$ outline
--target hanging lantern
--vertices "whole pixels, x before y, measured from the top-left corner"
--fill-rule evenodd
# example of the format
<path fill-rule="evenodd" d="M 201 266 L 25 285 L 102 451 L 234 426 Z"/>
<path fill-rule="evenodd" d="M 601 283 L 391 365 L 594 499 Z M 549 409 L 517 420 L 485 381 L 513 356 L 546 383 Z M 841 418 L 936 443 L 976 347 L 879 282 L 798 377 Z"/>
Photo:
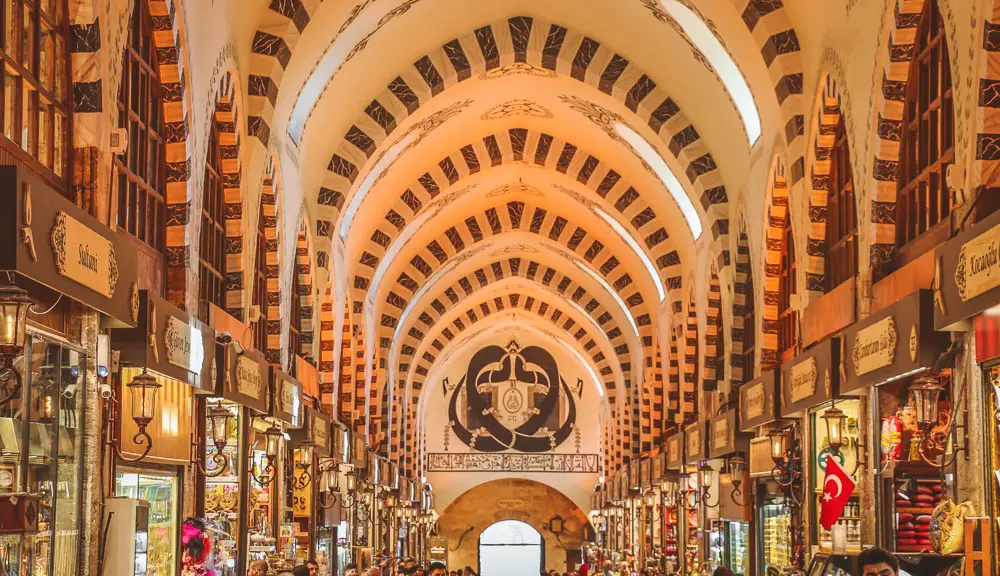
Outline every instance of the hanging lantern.
<path fill-rule="evenodd" d="M 714 469 L 706 462 L 703 462 L 698 471 L 700 475 L 701 486 L 704 488 L 709 488 L 712 486 Z"/>
<path fill-rule="evenodd" d="M 283 432 L 279 427 L 272 425 L 263 433 L 266 440 L 266 454 L 271 459 L 276 458 L 279 452 L 280 445 L 280 441 L 283 437 Z"/>
<path fill-rule="evenodd" d="M 231 411 L 220 404 L 215 404 L 207 415 L 212 432 L 213 440 L 217 452 L 222 452 L 226 446 L 228 441 L 228 432 L 233 415 Z"/>
<path fill-rule="evenodd" d="M 140 431 L 144 431 L 152 420 L 155 410 L 156 393 L 162 386 L 156 379 L 145 371 L 137 375 L 126 385 L 131 395 L 132 418 Z"/>
<path fill-rule="evenodd" d="M 743 475 L 745 468 L 745 461 L 742 455 L 736 454 L 729 458 L 727 463 L 730 476 L 734 482 L 742 481 Z"/>
<path fill-rule="evenodd" d="M 941 393 L 944 391 L 944 387 L 940 385 L 935 377 L 929 375 L 917 379 L 910 389 L 913 396 L 914 406 L 918 423 L 925 427 L 930 426 L 937 423 L 938 417 L 938 405 Z"/>
<path fill-rule="evenodd" d="M 786 435 L 784 430 L 776 429 L 768 433 L 771 443 L 771 456 L 776 465 L 780 465 L 783 463 L 786 451 Z"/>
<path fill-rule="evenodd" d="M 0 320 L 2 324 L 0 328 L 0 355 L 11 357 L 19 356 L 25 345 L 25 331 L 27 312 L 33 302 L 24 289 L 11 284 L 0 288 Z"/>
<path fill-rule="evenodd" d="M 357 489 L 358 474 L 356 470 L 352 469 L 346 473 L 346 488 L 349 493 L 354 493 Z"/>
<path fill-rule="evenodd" d="M 303 441 L 299 444 L 298 449 L 301 453 L 298 464 L 300 468 L 309 468 L 312 464 L 312 458 L 315 445 L 313 441 L 308 439 Z"/>

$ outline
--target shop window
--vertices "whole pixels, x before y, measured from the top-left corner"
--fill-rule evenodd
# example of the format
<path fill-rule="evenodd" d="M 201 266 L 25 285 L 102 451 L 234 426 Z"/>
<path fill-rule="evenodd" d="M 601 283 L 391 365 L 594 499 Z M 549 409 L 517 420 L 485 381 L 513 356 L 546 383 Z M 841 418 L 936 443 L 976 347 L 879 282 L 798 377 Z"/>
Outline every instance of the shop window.
<path fill-rule="evenodd" d="M 210 302 L 222 309 L 226 309 L 226 269 L 224 205 L 224 186 L 222 176 L 222 164 L 217 126 L 213 123 L 208 147 L 203 191 L 202 224 L 200 239 L 200 299 L 204 302 Z"/>
<path fill-rule="evenodd" d="M 899 253 L 898 264 L 906 263 L 948 238 L 949 230 L 948 222 L 953 205 L 951 195 L 945 183 L 945 170 L 954 160 L 954 114 L 949 59 L 943 23 L 935 1 L 928 0 L 925 4 L 917 32 L 909 71 L 901 134 L 896 211 L 896 243 Z"/>
<path fill-rule="evenodd" d="M 827 291 L 831 290 L 854 277 L 857 273 L 858 255 L 856 207 L 853 178 L 845 119 L 845 115 L 841 113 L 835 134 L 835 142 L 831 151 L 830 164 L 830 179 L 827 200 L 825 277 Z"/>
<path fill-rule="evenodd" d="M 267 348 L 268 290 L 266 272 L 266 237 L 264 229 L 264 220 L 265 216 L 263 204 L 261 202 L 256 237 L 256 250 L 254 264 L 252 305 L 259 310 L 259 320 L 253 324 L 253 338 L 254 346 L 258 351 L 265 352 Z"/>
<path fill-rule="evenodd" d="M 69 195 L 67 160 L 68 156 L 70 105 L 70 78 L 68 46 L 67 0 L 3 0 L 2 20 L 4 29 L 1 58 L 3 62 L 2 105 L 3 147 L 22 157 L 45 177 L 60 184 L 59 189 Z"/>
<path fill-rule="evenodd" d="M 755 378 L 755 347 L 756 325 L 754 309 L 755 305 L 755 294 L 752 273 L 748 271 L 744 289 L 744 312 L 742 318 L 743 333 L 742 374 L 743 383 L 747 383 Z"/>
<path fill-rule="evenodd" d="M 146 1 L 136 2 L 130 27 L 130 38 L 124 52 L 121 83 L 117 105 L 119 126 L 128 132 L 127 152 L 114 158 L 117 180 L 117 222 L 119 227 L 154 249 L 162 252 L 165 241 L 165 179 L 166 165 L 162 91 L 153 37 L 151 16 Z"/>
<path fill-rule="evenodd" d="M 781 265 L 779 280 L 779 319 L 778 333 L 780 358 L 784 360 L 794 357 L 798 340 L 798 315 L 793 306 L 793 297 L 797 292 L 796 269 L 794 240 L 788 211 L 786 211 L 782 234 Z"/>

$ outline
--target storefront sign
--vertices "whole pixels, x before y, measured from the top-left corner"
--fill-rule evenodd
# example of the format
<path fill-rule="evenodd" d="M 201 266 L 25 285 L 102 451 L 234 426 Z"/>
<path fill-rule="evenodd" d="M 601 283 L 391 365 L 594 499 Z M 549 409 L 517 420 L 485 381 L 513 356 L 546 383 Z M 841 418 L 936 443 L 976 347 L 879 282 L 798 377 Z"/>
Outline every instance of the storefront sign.
<path fill-rule="evenodd" d="M 722 458 L 737 452 L 746 454 L 749 448 L 748 444 L 750 435 L 740 432 L 737 428 L 737 415 L 734 410 L 730 410 L 714 418 L 711 422 L 709 454 L 710 458 Z"/>
<path fill-rule="evenodd" d="M 712 426 L 712 448 L 713 452 L 717 450 L 723 450 L 727 448 L 731 441 L 731 432 L 728 418 L 723 417 L 713 421 Z"/>
<path fill-rule="evenodd" d="M 168 362 L 196 374 L 201 374 L 204 357 L 204 348 L 201 330 L 194 328 L 184 321 L 174 316 L 170 316 L 167 320 L 167 324 L 164 335 L 164 345 L 166 350 Z"/>
<path fill-rule="evenodd" d="M 314 442 L 318 448 L 322 448 L 325 453 L 330 447 L 330 439 L 329 422 L 314 412 L 311 417 L 311 428 Z"/>
<path fill-rule="evenodd" d="M 895 358 L 896 347 L 898 336 L 894 317 L 890 316 L 864 329 L 858 331 L 855 335 L 851 353 L 854 364 L 854 371 L 856 375 L 866 374 L 875 370 L 892 364 Z"/>
<path fill-rule="evenodd" d="M 252 398 L 262 398 L 264 395 L 264 376 L 261 370 L 261 365 L 251 357 L 244 354 L 237 356 L 234 373 L 236 381 L 236 389 L 239 393 Z"/>
<path fill-rule="evenodd" d="M 789 417 L 796 417 L 808 409 L 832 398 L 839 391 L 840 373 L 840 339 L 835 337 L 822 341 L 782 366 L 781 389 L 781 415 Z"/>
<path fill-rule="evenodd" d="M 960 299 L 967 301 L 992 289 L 1000 286 L 1000 224 L 987 230 L 975 238 L 962 245 L 954 273 L 954 279 Z"/>
<path fill-rule="evenodd" d="M 273 401 L 272 416 L 279 418 L 292 427 L 302 427 L 302 389 L 300 384 L 293 378 L 274 366 L 270 367 Z"/>
<path fill-rule="evenodd" d="M 950 344 L 949 335 L 945 332 L 936 332 L 933 327 L 934 307 L 934 293 L 930 290 L 919 290 L 903 297 L 893 304 L 878 311 L 848 329 L 844 335 L 844 369 L 839 391 L 841 395 L 860 394 L 868 387 L 880 385 L 905 375 L 916 373 L 933 365 Z"/>
<path fill-rule="evenodd" d="M 8 241 L 0 243 L 0 269 L 18 273 L 108 316 L 106 327 L 136 326 L 138 319 L 137 252 L 127 234 L 115 232 L 25 169 L 9 165 L 0 167 L 0 186 L 8 202 L 0 213 L 0 230 L 9 231 Z"/>
<path fill-rule="evenodd" d="M 684 432 L 685 436 L 685 460 L 687 464 L 695 463 L 705 459 L 706 446 L 704 433 L 706 426 L 706 422 L 698 422 L 686 428 Z"/>
<path fill-rule="evenodd" d="M 816 358 L 808 358 L 808 359 L 792 367 L 790 371 L 790 376 L 788 384 L 789 388 L 789 397 L 792 402 L 798 402 L 813 395 L 816 391 L 817 369 Z"/>
<path fill-rule="evenodd" d="M 781 371 L 776 369 L 765 372 L 759 377 L 744 385 L 740 388 L 739 427 L 740 431 L 748 432 L 759 426 L 772 422 L 778 417 L 776 400 Z"/>
<path fill-rule="evenodd" d="M 119 277 L 115 250 L 112 242 L 65 212 L 59 212 L 50 235 L 57 270 L 62 275 L 108 298 L 114 297 Z"/>
<path fill-rule="evenodd" d="M 666 466 L 672 470 L 677 470 L 683 465 L 682 434 L 676 433 L 666 439 Z"/>

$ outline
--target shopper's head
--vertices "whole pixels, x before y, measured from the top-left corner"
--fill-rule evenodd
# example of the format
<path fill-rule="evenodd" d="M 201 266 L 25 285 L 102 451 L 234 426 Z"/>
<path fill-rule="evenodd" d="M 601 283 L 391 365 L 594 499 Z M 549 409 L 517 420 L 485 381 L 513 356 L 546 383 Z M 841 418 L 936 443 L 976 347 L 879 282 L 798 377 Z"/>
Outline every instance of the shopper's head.
<path fill-rule="evenodd" d="M 345 566 L 345 576 L 358 576 L 359 572 L 357 564 L 353 563 L 350 563 Z"/>
<path fill-rule="evenodd" d="M 714 571 L 713 576 L 733 576 L 733 572 L 724 566 L 720 566 Z"/>
<path fill-rule="evenodd" d="M 292 576 L 311 576 L 311 571 L 307 565 L 303 564 L 304 565 L 299 565 L 295 567 L 292 571 Z"/>
<path fill-rule="evenodd" d="M 248 569 L 248 576 L 266 576 L 268 568 L 267 562 L 263 560 L 255 560 L 250 563 Z"/>
<path fill-rule="evenodd" d="M 382 576 L 381 569 L 377 567 L 371 567 L 368 572 L 368 576 Z"/>
<path fill-rule="evenodd" d="M 427 576 L 446 576 L 447 569 L 444 563 L 440 562 L 431 562 L 428 568 Z M 453 570 L 451 574 L 456 574 Z"/>
<path fill-rule="evenodd" d="M 899 564 L 897 559 L 889 552 L 879 547 L 872 547 L 863 551 L 859 557 L 859 561 L 862 576 L 898 576 Z"/>

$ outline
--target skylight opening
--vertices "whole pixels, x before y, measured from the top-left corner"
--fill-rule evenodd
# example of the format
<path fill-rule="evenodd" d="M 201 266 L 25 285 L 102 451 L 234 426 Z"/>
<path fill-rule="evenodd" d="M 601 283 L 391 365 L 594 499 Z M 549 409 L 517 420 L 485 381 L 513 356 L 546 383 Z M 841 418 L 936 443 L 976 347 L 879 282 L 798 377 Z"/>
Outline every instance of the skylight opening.
<path fill-rule="evenodd" d="M 696 241 L 701 236 L 703 229 L 699 213 L 692 202 L 683 186 L 658 152 L 640 135 L 624 123 L 616 123 L 615 128 L 618 133 L 655 172 L 680 208 Z"/>
<path fill-rule="evenodd" d="M 745 132 L 752 147 L 761 136 L 761 126 L 760 117 L 751 91 L 744 77 L 726 49 L 708 26 L 699 15 L 677 0 L 660 0 L 661 4 L 680 25 L 691 41 L 698 48 L 721 79 L 726 89 L 736 105 L 745 127 Z"/>
<path fill-rule="evenodd" d="M 614 231 L 620 236 L 639 257 L 647 271 L 651 277 L 658 292 L 659 302 L 663 302 L 665 298 L 665 292 L 664 287 L 655 267 L 646 254 L 631 235 L 624 228 L 617 220 L 600 208 L 595 207 L 594 211 L 611 226 Z"/>
<path fill-rule="evenodd" d="M 325 89 L 336 73 L 342 67 L 353 47 L 348 37 L 341 33 L 333 42 L 310 75 L 299 94 L 289 119 L 288 134 L 297 145 L 301 145 L 301 140 L 306 123 L 314 108 Z"/>
<path fill-rule="evenodd" d="M 591 378 L 600 397 L 602 398 L 605 396 L 602 384 L 596 373 L 588 360 L 576 349 L 560 338 L 555 339 L 571 354 L 576 358 L 580 365 L 584 366 Z"/>
<path fill-rule="evenodd" d="M 602 287 L 616 302 L 629 322 L 635 334 L 638 335 L 638 327 L 628 307 L 614 288 L 607 283 L 607 281 L 590 268 L 582 263 L 578 260 L 574 260 L 574 262 L 580 270 L 587 274 L 595 281 L 599 283 Z"/>
<path fill-rule="evenodd" d="M 353 219 L 370 188 L 393 163 L 398 157 L 402 151 L 412 144 L 420 135 L 420 131 L 414 130 L 407 134 L 388 149 L 385 154 L 380 157 L 375 165 L 361 183 L 345 210 L 340 230 L 341 240 L 346 241 Z"/>

